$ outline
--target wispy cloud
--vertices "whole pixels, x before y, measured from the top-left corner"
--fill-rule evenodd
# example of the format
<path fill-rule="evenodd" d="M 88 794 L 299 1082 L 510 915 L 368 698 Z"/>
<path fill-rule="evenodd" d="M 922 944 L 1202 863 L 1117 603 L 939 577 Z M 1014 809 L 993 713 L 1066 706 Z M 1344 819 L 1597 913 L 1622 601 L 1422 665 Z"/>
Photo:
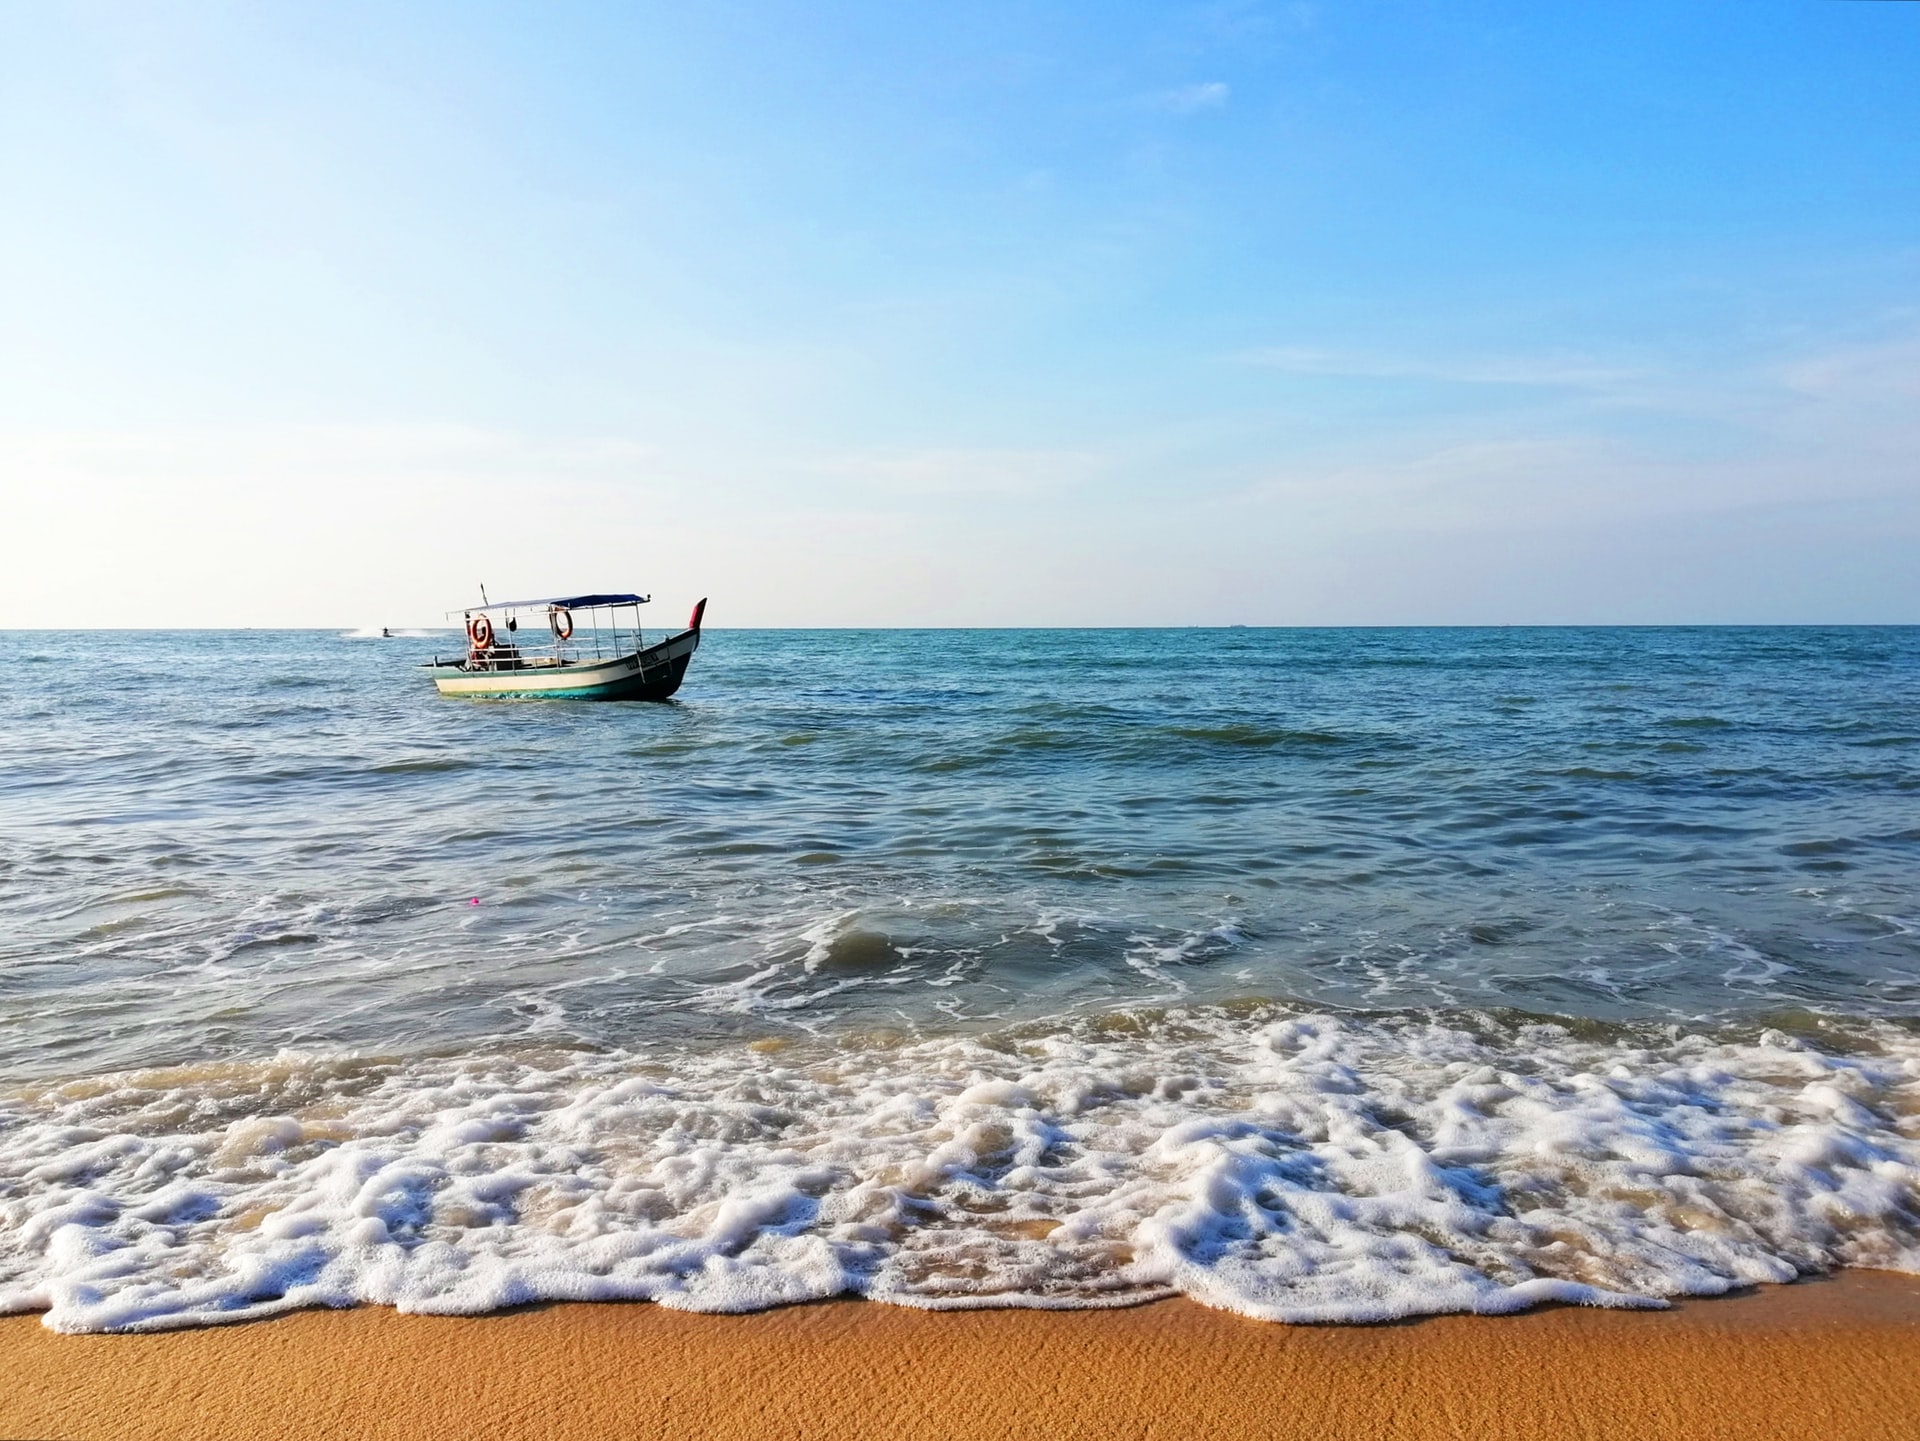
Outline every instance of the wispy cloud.
<path fill-rule="evenodd" d="M 1308 0 L 1296 0 L 1276 7 L 1261 0 L 1219 0 L 1188 12 L 1191 23 L 1197 33 L 1207 41 L 1227 45 L 1237 45 L 1281 31 L 1305 31 L 1314 28 L 1318 20 L 1317 6 Z"/>
<path fill-rule="evenodd" d="M 1335 351 L 1305 347 L 1263 347 L 1234 357 L 1244 363 L 1294 374 L 1481 385 L 1535 386 L 1561 388 L 1610 388 L 1647 377 L 1644 370 L 1600 363 L 1585 356 L 1569 354 L 1518 356 L 1467 356 L 1444 359 Z"/>
<path fill-rule="evenodd" d="M 1371 529 L 1490 534 L 1526 530 L 1572 532 L 1604 525 L 1658 523 L 1662 518 L 1740 514 L 1799 505 L 1813 507 L 1910 500 L 1911 488 L 1896 468 L 1863 449 L 1848 450 L 1842 466 L 1834 452 L 1784 448 L 1781 454 L 1724 453 L 1679 459 L 1623 436 L 1544 432 L 1470 441 L 1421 443 L 1413 435 L 1379 447 L 1374 455 L 1288 463 L 1240 493 L 1250 502 L 1280 506 L 1295 524 L 1330 534 L 1357 534 Z"/>
<path fill-rule="evenodd" d="M 1225 107 L 1230 97 L 1230 87 L 1226 82 L 1217 80 L 1193 84 L 1157 93 L 1149 98 L 1150 107 L 1170 114 L 1185 115 Z"/>
<path fill-rule="evenodd" d="M 916 448 L 856 452 L 822 459 L 806 466 L 811 473 L 853 484 L 863 490 L 895 498 L 959 496 L 1029 496 L 1066 489 L 1084 483 L 1102 469 L 1102 457 L 1085 450 L 1034 448 Z"/>
<path fill-rule="evenodd" d="M 1792 391 L 1817 398 L 1884 399 L 1920 399 L 1920 336 L 1912 335 L 1879 343 L 1840 347 L 1790 363 L 1780 371 L 1781 381 Z"/>

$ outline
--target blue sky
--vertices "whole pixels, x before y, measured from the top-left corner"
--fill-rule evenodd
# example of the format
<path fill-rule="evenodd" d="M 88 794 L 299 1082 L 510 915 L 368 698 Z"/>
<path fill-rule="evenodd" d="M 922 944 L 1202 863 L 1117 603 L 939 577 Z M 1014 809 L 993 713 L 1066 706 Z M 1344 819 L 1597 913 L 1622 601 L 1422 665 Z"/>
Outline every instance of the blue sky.
<path fill-rule="evenodd" d="M 1129 5 L 60 4 L 0 3 L 0 543 L 0 624 L 419 624 L 474 593 L 641 585 L 677 609 L 709 592 L 717 625 L 1920 621 L 1920 5 L 1867 0 Z"/>

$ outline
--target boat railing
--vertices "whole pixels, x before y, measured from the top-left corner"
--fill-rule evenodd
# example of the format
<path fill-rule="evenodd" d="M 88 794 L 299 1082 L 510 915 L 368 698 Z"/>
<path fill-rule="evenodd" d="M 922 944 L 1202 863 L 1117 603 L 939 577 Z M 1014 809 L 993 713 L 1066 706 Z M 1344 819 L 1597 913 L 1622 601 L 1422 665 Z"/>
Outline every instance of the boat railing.
<path fill-rule="evenodd" d="M 436 653 L 431 664 L 435 667 L 459 666 L 471 671 L 503 671 L 548 668 L 621 658 L 644 649 L 645 641 L 638 629 L 592 630 L 581 628 L 567 641 L 533 632 L 535 639 L 521 640 L 522 632 L 497 633 L 494 644 L 483 649 L 470 646 L 465 652 L 446 658 Z"/>

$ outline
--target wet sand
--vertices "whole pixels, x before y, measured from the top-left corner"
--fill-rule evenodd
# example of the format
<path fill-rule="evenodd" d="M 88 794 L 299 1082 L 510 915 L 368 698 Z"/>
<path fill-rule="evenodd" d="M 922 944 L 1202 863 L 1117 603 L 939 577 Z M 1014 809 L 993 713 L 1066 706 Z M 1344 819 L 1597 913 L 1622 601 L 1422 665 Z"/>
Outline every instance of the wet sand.
<path fill-rule="evenodd" d="M 136 1438 L 292 1438 L 925 1437 L 1600 1438 L 1920 1436 L 1920 1278 L 1856 1273 L 1645 1314 L 1558 1308 L 1512 1318 L 1449 1317 L 1377 1327 L 1291 1327 L 1252 1322 L 1177 1300 L 1124 1311 L 922 1313 L 867 1302 L 834 1302 L 741 1317 L 690 1315 L 647 1305 L 559 1305 L 473 1319 L 408 1316 L 377 1308 L 298 1314 L 246 1325 L 141 1336 L 57 1336 L 29 1315 L 0 1319 L 0 1437 L 132 1441 Z"/>

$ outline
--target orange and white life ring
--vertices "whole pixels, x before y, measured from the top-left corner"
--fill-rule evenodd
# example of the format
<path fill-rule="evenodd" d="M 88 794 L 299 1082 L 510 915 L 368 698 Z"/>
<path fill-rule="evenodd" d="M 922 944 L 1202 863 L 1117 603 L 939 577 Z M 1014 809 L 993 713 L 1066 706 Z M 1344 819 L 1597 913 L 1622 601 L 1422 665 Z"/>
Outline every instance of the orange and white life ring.
<path fill-rule="evenodd" d="M 483 614 L 469 620 L 468 632 L 472 646 L 475 651 L 483 651 L 491 648 L 494 641 L 494 630 L 490 619 Z"/>
<path fill-rule="evenodd" d="M 554 606 L 550 612 L 550 626 L 556 638 L 563 642 L 571 638 L 574 632 L 574 622 L 569 610 L 561 606 Z"/>

